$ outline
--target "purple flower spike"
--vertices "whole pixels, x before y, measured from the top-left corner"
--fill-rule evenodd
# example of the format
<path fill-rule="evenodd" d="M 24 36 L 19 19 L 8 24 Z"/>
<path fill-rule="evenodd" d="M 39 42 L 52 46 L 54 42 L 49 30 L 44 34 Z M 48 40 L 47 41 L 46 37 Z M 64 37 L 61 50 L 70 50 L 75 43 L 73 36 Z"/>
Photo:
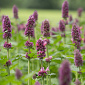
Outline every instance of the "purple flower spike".
<path fill-rule="evenodd" d="M 11 24 L 10 20 L 8 16 L 4 16 L 2 24 L 3 26 L 3 32 L 11 32 Z"/>
<path fill-rule="evenodd" d="M 34 11 L 33 15 L 35 19 L 36 22 L 38 19 L 38 15 L 37 11 Z"/>
<path fill-rule="evenodd" d="M 32 48 L 33 46 L 33 42 L 26 41 L 25 46 L 28 48 Z"/>
<path fill-rule="evenodd" d="M 44 37 L 49 37 L 50 35 L 50 25 L 48 20 L 46 19 L 42 22 L 41 29 L 41 33 L 42 33 Z"/>
<path fill-rule="evenodd" d="M 60 69 L 59 70 L 59 82 L 60 84 L 58 85 L 70 85 L 71 79 L 71 73 L 70 64 L 68 60 L 64 60 L 61 65 Z"/>
<path fill-rule="evenodd" d="M 72 35 L 73 41 L 78 40 L 80 37 L 80 32 L 79 28 L 75 23 L 72 28 Z"/>
<path fill-rule="evenodd" d="M 79 67 L 83 65 L 83 62 L 81 54 L 77 48 L 74 52 L 74 58 L 75 56 L 74 61 L 76 66 Z"/>
<path fill-rule="evenodd" d="M 12 36 L 13 35 L 9 32 L 5 32 L 3 35 L 3 38 L 6 39 L 8 38 L 9 40 Z"/>
<path fill-rule="evenodd" d="M 27 52 L 25 56 L 27 59 L 30 59 L 30 55 L 29 57 Z"/>
<path fill-rule="evenodd" d="M 28 20 L 27 25 L 26 23 L 25 34 L 24 32 L 25 36 L 29 36 L 34 37 L 34 29 L 35 23 L 35 19 L 33 15 L 31 15 Z"/>
<path fill-rule="evenodd" d="M 8 66 L 12 65 L 12 62 L 10 60 L 6 62 L 6 66 L 8 67 Z"/>
<path fill-rule="evenodd" d="M 47 71 L 49 71 L 49 70 L 48 66 L 46 70 L 45 71 L 43 66 L 39 72 L 38 71 L 38 76 L 46 77 L 45 76 L 47 75 Z"/>
<path fill-rule="evenodd" d="M 74 81 L 75 85 L 81 85 L 81 83 L 77 78 L 75 82 Z"/>
<path fill-rule="evenodd" d="M 65 25 L 64 21 L 60 20 L 59 24 L 59 28 L 61 32 L 64 32 L 65 30 Z"/>
<path fill-rule="evenodd" d="M 81 8 L 80 7 L 77 11 L 78 13 L 78 17 L 81 17 L 83 9 Z"/>
<path fill-rule="evenodd" d="M 42 85 L 37 81 L 36 80 L 35 85 Z"/>
<path fill-rule="evenodd" d="M 67 0 L 63 2 L 65 3 L 62 4 L 62 16 L 64 19 L 68 18 L 69 7 L 68 2 Z"/>
<path fill-rule="evenodd" d="M 73 19 L 71 14 L 69 17 L 69 18 L 70 23 Z"/>
<path fill-rule="evenodd" d="M 18 9 L 16 5 L 14 5 L 13 8 L 13 15 L 15 19 L 18 19 Z"/>
<path fill-rule="evenodd" d="M 16 69 L 16 71 L 15 75 L 17 79 L 20 79 L 22 75 L 21 71 L 18 69 Z"/>
<path fill-rule="evenodd" d="M 12 46 L 10 42 L 10 44 L 6 42 L 5 42 L 3 46 L 4 46 L 4 48 L 10 49 Z"/>

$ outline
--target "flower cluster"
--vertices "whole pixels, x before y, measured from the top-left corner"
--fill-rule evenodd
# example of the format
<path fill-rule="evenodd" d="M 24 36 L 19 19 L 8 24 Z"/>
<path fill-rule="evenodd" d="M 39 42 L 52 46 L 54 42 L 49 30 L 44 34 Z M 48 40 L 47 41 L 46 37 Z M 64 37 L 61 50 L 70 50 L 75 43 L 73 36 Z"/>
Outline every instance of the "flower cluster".
<path fill-rule="evenodd" d="M 52 58 L 52 56 L 49 56 L 49 58 L 45 58 L 46 62 L 50 62 Z"/>
<path fill-rule="evenodd" d="M 37 11 L 34 11 L 33 15 L 35 19 L 36 22 L 38 19 L 38 15 Z"/>
<path fill-rule="evenodd" d="M 59 30 L 62 32 L 66 31 L 65 30 L 65 24 L 63 20 L 60 20 L 59 25 Z"/>
<path fill-rule="evenodd" d="M 12 47 L 11 43 L 9 43 L 5 42 L 3 46 L 5 48 L 10 49 Z"/>
<path fill-rule="evenodd" d="M 25 56 L 27 59 L 30 59 L 30 55 L 29 57 L 27 52 Z"/>
<path fill-rule="evenodd" d="M 44 40 L 38 39 L 40 40 L 37 40 L 36 44 L 36 48 L 38 52 L 37 53 L 39 58 L 41 59 L 46 56 L 45 52 L 46 48 L 44 44 Z"/>
<path fill-rule="evenodd" d="M 62 4 L 62 16 L 64 19 L 68 18 L 68 14 L 69 10 L 68 1 L 67 0 L 63 2 L 65 3 Z"/>
<path fill-rule="evenodd" d="M 28 48 L 32 48 L 33 46 L 33 42 L 26 41 L 25 46 Z"/>
<path fill-rule="evenodd" d="M 28 20 L 27 24 L 26 25 L 25 32 L 25 36 L 29 36 L 34 37 L 34 29 L 35 23 L 35 19 L 33 15 L 31 15 Z"/>
<path fill-rule="evenodd" d="M 14 5 L 13 8 L 13 15 L 15 19 L 18 19 L 18 9 L 16 5 Z"/>
<path fill-rule="evenodd" d="M 80 7 L 77 11 L 78 13 L 78 17 L 81 17 L 83 9 L 81 8 Z"/>
<path fill-rule="evenodd" d="M 83 62 L 81 54 L 77 48 L 74 52 L 74 58 L 75 56 L 74 61 L 76 66 L 78 67 L 82 66 Z"/>
<path fill-rule="evenodd" d="M 81 85 L 81 83 L 77 78 L 75 82 L 74 81 L 75 85 Z"/>
<path fill-rule="evenodd" d="M 36 80 L 35 85 L 42 85 L 37 81 Z"/>
<path fill-rule="evenodd" d="M 73 19 L 71 14 L 69 17 L 69 18 L 70 23 Z"/>
<path fill-rule="evenodd" d="M 50 45 L 50 40 L 48 39 L 44 39 L 44 46 L 48 45 L 49 43 Z"/>
<path fill-rule="evenodd" d="M 8 66 L 12 65 L 12 62 L 9 60 L 8 60 L 5 65 L 5 66 L 9 67 Z"/>
<path fill-rule="evenodd" d="M 15 74 L 16 78 L 19 79 L 21 78 L 22 74 L 20 70 L 18 69 L 16 69 Z"/>
<path fill-rule="evenodd" d="M 44 37 L 49 37 L 50 35 L 50 25 L 48 20 L 46 19 L 42 22 L 41 29 L 41 33 L 42 33 Z"/>
<path fill-rule="evenodd" d="M 46 77 L 44 76 L 46 76 L 48 71 L 49 71 L 49 70 L 48 66 L 45 71 L 43 66 L 39 72 L 38 71 L 38 76 Z"/>
<path fill-rule="evenodd" d="M 70 65 L 68 60 L 64 60 L 61 65 L 60 69 L 59 70 L 59 82 L 60 84 L 58 85 L 70 85 L 71 79 L 71 72 Z"/>
<path fill-rule="evenodd" d="M 21 25 L 17 25 L 18 29 L 18 31 L 22 30 L 26 30 L 24 29 L 26 28 L 24 24 L 19 24 Z"/>
<path fill-rule="evenodd" d="M 81 38 L 80 34 L 80 30 L 78 26 L 75 24 L 74 24 L 72 28 L 72 34 L 71 32 L 72 35 L 73 43 L 75 43 L 75 46 L 78 48 L 80 48 Z"/>

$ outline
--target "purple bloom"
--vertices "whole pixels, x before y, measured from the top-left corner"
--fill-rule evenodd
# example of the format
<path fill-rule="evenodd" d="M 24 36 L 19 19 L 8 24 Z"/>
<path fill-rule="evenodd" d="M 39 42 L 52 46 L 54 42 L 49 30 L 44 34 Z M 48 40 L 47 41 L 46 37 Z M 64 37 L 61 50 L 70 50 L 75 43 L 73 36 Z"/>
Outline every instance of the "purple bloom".
<path fill-rule="evenodd" d="M 4 16 L 2 24 L 3 26 L 3 32 L 11 32 L 11 24 L 10 20 L 8 16 Z"/>
<path fill-rule="evenodd" d="M 59 24 L 59 28 L 61 32 L 64 32 L 65 30 L 65 26 L 64 21 L 60 20 Z"/>
<path fill-rule="evenodd" d="M 42 68 L 41 66 L 41 70 L 38 72 L 38 76 L 40 76 L 44 77 L 48 74 L 47 73 L 48 69 L 47 71 L 48 67 L 45 71 L 43 66 Z"/>
<path fill-rule="evenodd" d="M 78 40 L 80 37 L 80 32 L 79 28 L 75 23 L 72 28 L 72 34 L 71 32 L 73 40 L 73 41 Z"/>
<path fill-rule="evenodd" d="M 13 64 L 12 63 L 9 59 L 8 61 L 7 61 L 5 66 L 7 66 L 7 67 Z"/>
<path fill-rule="evenodd" d="M 41 34 L 42 32 L 44 37 L 49 37 L 50 35 L 50 26 L 49 21 L 45 19 L 42 23 L 41 28 Z"/>
<path fill-rule="evenodd" d="M 26 41 L 25 46 L 28 48 L 32 48 L 33 46 L 33 42 Z"/>
<path fill-rule="evenodd" d="M 83 9 L 81 8 L 80 7 L 77 11 L 78 13 L 78 17 L 81 17 Z"/>
<path fill-rule="evenodd" d="M 5 42 L 3 46 L 4 46 L 4 48 L 10 49 L 12 46 L 10 42 L 10 44 L 6 42 Z"/>
<path fill-rule="evenodd" d="M 25 32 L 25 36 L 29 36 L 34 37 L 34 29 L 35 23 L 35 19 L 33 15 L 31 15 L 28 20 L 27 24 L 26 25 Z"/>
<path fill-rule="evenodd" d="M 50 40 L 48 39 L 44 39 L 44 46 L 47 46 L 45 45 L 50 44 Z"/>
<path fill-rule="evenodd" d="M 34 11 L 33 15 L 35 19 L 36 22 L 38 19 L 38 15 L 37 11 Z"/>
<path fill-rule="evenodd" d="M 45 51 L 38 51 L 37 54 L 38 56 L 37 57 L 41 59 L 46 56 Z"/>
<path fill-rule="evenodd" d="M 13 35 L 9 32 L 5 32 L 3 35 L 3 38 L 6 39 L 8 38 L 9 40 L 12 36 Z"/>
<path fill-rule="evenodd" d="M 64 19 L 68 18 L 69 7 L 68 2 L 67 0 L 63 2 L 65 3 L 62 4 L 62 16 Z"/>
<path fill-rule="evenodd" d="M 37 75 L 35 73 L 33 76 L 33 79 L 36 79 L 37 77 Z"/>
<path fill-rule="evenodd" d="M 30 59 L 30 55 L 29 57 L 27 52 L 25 56 L 27 59 Z"/>
<path fill-rule="evenodd" d="M 83 65 L 83 62 L 81 54 L 77 48 L 74 52 L 74 58 L 75 56 L 74 61 L 76 66 L 79 67 Z"/>
<path fill-rule="evenodd" d="M 16 71 L 15 75 L 17 79 L 20 79 L 22 75 L 21 71 L 18 69 L 16 69 Z"/>
<path fill-rule="evenodd" d="M 35 85 L 42 85 L 37 81 L 36 80 Z"/>
<path fill-rule="evenodd" d="M 13 8 L 13 15 L 15 19 L 18 19 L 18 9 L 16 5 L 14 5 Z"/>
<path fill-rule="evenodd" d="M 60 84 L 58 85 L 70 85 L 71 79 L 71 72 L 70 65 L 68 60 L 64 60 L 61 65 L 60 69 L 59 70 L 59 82 Z"/>
<path fill-rule="evenodd" d="M 75 85 L 81 85 L 81 83 L 77 78 L 75 82 L 74 81 Z"/>
<path fill-rule="evenodd" d="M 69 17 L 69 18 L 70 23 L 73 19 L 71 14 Z"/>
<path fill-rule="evenodd" d="M 52 56 L 48 57 L 50 58 L 45 58 L 46 62 L 51 62 Z"/>
<path fill-rule="evenodd" d="M 18 29 L 18 31 L 22 30 L 26 30 L 24 29 L 26 28 L 24 24 L 19 24 L 21 25 L 17 25 Z"/>
<path fill-rule="evenodd" d="M 40 40 L 37 40 L 36 44 L 37 48 L 36 46 L 37 51 L 45 51 L 46 49 L 46 47 L 44 45 L 44 40 L 38 39 Z"/>

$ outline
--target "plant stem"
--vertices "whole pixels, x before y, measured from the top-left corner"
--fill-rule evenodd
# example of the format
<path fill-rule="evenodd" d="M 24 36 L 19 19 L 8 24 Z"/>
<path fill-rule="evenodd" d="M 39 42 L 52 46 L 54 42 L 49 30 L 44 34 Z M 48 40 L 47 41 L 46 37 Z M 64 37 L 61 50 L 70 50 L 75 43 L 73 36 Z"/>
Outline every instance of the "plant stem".
<path fill-rule="evenodd" d="M 46 57 L 49 58 L 48 47 L 48 45 L 46 45 L 46 49 L 47 55 Z"/>
<path fill-rule="evenodd" d="M 30 72 L 30 58 L 28 61 L 28 75 Z M 28 85 L 30 85 L 30 80 L 28 78 Z"/>
<path fill-rule="evenodd" d="M 44 77 L 42 77 L 42 85 L 44 85 Z"/>
<path fill-rule="evenodd" d="M 9 49 L 7 49 L 7 58 L 9 61 Z"/>
<path fill-rule="evenodd" d="M 28 59 L 28 76 L 30 72 L 30 59 Z M 28 79 L 28 85 L 30 85 L 30 79 Z M 28 40 L 30 43 L 30 36 L 28 36 Z M 28 55 L 30 52 L 30 48 L 28 48 Z"/>
<path fill-rule="evenodd" d="M 41 67 L 43 67 L 43 62 L 41 58 Z"/>
<path fill-rule="evenodd" d="M 37 42 L 37 35 L 36 26 L 35 29 L 35 39 Z"/>

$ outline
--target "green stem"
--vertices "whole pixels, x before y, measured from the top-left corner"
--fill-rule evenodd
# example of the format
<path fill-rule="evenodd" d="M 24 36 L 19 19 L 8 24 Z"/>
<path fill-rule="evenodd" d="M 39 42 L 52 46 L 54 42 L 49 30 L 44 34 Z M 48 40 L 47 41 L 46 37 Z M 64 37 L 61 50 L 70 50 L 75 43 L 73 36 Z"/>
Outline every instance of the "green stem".
<path fill-rule="evenodd" d="M 9 49 L 7 49 L 7 59 L 9 59 Z"/>
<path fill-rule="evenodd" d="M 51 85 L 51 74 L 49 77 L 49 85 Z M 50 70 L 50 63 L 48 61 L 48 66 Z M 50 75 L 50 71 L 49 69 L 49 73 Z"/>
<path fill-rule="evenodd" d="M 28 61 L 28 76 L 30 72 L 30 58 Z M 30 80 L 28 78 L 28 85 L 30 85 Z"/>
<path fill-rule="evenodd" d="M 48 47 L 48 45 L 46 45 L 46 49 L 47 55 L 46 57 L 49 58 Z"/>
<path fill-rule="evenodd" d="M 44 85 L 44 77 L 42 77 L 42 85 Z"/>
<path fill-rule="evenodd" d="M 43 62 L 41 58 L 41 67 L 43 67 Z"/>
<path fill-rule="evenodd" d="M 30 59 L 28 59 L 28 76 L 30 72 Z M 30 48 L 28 48 L 28 54 L 30 54 Z M 30 85 L 30 79 L 28 79 L 28 85 Z M 30 43 L 30 36 L 28 36 L 28 40 Z"/>
<path fill-rule="evenodd" d="M 37 35 L 36 26 L 35 29 L 35 39 L 37 42 Z"/>

